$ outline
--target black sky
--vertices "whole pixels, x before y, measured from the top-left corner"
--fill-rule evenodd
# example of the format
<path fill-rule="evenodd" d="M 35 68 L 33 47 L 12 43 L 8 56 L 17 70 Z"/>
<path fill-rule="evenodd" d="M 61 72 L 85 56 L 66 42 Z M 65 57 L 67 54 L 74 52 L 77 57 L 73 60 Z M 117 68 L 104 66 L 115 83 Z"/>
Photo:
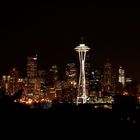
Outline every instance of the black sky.
<path fill-rule="evenodd" d="M 26 69 L 26 57 L 33 54 L 37 53 L 39 57 L 39 63 L 40 67 L 44 68 L 54 63 L 58 64 L 60 67 L 65 65 L 66 63 L 71 62 L 77 61 L 78 57 L 76 52 L 73 50 L 80 42 L 81 35 L 85 38 L 85 42 L 91 49 L 91 58 L 93 67 L 99 67 L 103 65 L 106 58 L 110 58 L 112 63 L 117 66 L 122 65 L 127 69 L 127 74 L 137 80 L 140 80 L 140 54 L 140 7 L 135 4 L 122 5 L 118 4 L 100 4 L 96 2 L 88 3 L 71 3 L 50 2 L 18 3 L 12 3 L 5 3 L 1 4 L 0 13 L 1 20 L 0 25 L 0 49 L 1 53 L 0 58 L 0 72 L 2 73 L 10 68 L 10 67 L 15 66 L 21 70 Z"/>

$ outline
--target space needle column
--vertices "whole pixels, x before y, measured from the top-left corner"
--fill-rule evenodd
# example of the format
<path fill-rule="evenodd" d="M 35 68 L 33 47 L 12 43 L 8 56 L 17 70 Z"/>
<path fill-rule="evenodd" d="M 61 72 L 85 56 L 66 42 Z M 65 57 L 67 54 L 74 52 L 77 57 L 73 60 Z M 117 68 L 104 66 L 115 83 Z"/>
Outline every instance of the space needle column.
<path fill-rule="evenodd" d="M 85 74 L 85 64 L 86 52 L 90 50 L 90 48 L 84 44 L 80 44 L 80 45 L 75 48 L 75 49 L 78 53 L 79 55 L 80 69 L 79 80 L 78 91 L 77 100 L 77 104 L 80 103 L 85 104 L 87 101 L 86 85 Z"/>

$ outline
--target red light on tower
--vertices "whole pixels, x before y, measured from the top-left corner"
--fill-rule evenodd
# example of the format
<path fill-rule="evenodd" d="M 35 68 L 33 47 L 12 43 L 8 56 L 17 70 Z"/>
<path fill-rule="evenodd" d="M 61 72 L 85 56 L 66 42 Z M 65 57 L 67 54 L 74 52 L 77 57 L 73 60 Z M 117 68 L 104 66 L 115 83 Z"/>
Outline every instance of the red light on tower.
<path fill-rule="evenodd" d="M 16 71 L 15 67 L 14 69 L 13 67 L 13 71 Z"/>

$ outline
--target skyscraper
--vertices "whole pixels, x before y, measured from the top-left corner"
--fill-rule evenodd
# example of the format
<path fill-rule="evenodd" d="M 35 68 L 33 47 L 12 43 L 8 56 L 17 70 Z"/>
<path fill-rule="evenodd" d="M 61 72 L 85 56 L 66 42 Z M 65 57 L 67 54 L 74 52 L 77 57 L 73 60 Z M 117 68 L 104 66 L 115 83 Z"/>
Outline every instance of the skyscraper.
<path fill-rule="evenodd" d="M 27 81 L 28 94 L 28 98 L 32 98 L 35 93 L 35 84 L 37 76 L 37 55 L 33 57 L 27 57 L 27 79 L 28 83 Z"/>
<path fill-rule="evenodd" d="M 90 56 L 89 52 L 87 52 L 85 62 L 85 74 L 86 78 L 85 76 L 86 80 L 90 81 L 89 80 L 90 74 L 90 67 L 91 69 L 90 60 Z"/>
<path fill-rule="evenodd" d="M 40 81 L 40 87 L 41 93 L 40 93 L 42 97 L 45 97 L 46 95 L 46 82 L 47 78 L 46 80 L 47 76 L 47 71 L 45 70 L 38 70 L 38 78 Z"/>
<path fill-rule="evenodd" d="M 14 95 L 18 90 L 22 88 L 22 86 L 19 86 L 19 72 L 15 69 L 17 68 L 13 68 L 9 71 L 9 75 L 3 75 L 2 80 L 2 86 L 6 89 L 6 93 L 10 96 Z"/>
<path fill-rule="evenodd" d="M 27 57 L 27 77 L 30 78 L 36 78 L 37 76 L 37 55 L 33 57 Z"/>
<path fill-rule="evenodd" d="M 122 83 L 123 87 L 125 86 L 125 71 L 122 66 L 120 66 L 118 72 L 119 73 L 118 82 Z"/>
<path fill-rule="evenodd" d="M 51 87 L 55 87 L 55 86 L 57 83 L 59 78 L 58 67 L 56 64 L 53 64 L 50 69 L 49 72 L 49 76 L 48 74 L 49 80 L 49 84 Z"/>
<path fill-rule="evenodd" d="M 77 69 L 75 63 L 68 63 L 66 67 L 66 81 L 69 87 L 70 86 L 75 87 L 77 84 Z"/>
<path fill-rule="evenodd" d="M 17 68 L 12 68 L 14 69 L 10 70 L 9 74 L 10 78 L 9 89 L 10 94 L 12 95 L 16 93 L 19 89 L 18 88 L 18 84 L 19 72 L 15 69 Z"/>
<path fill-rule="evenodd" d="M 89 87 L 90 85 L 90 91 L 97 91 L 101 90 L 101 84 L 100 86 L 101 82 L 101 74 L 100 70 L 97 69 L 91 73 Z"/>
<path fill-rule="evenodd" d="M 105 91 L 111 91 L 113 81 L 112 76 L 112 66 L 110 62 L 109 63 L 109 59 L 107 59 L 107 61 L 104 66 L 103 71 L 103 82 L 102 80 L 104 87 Z"/>
<path fill-rule="evenodd" d="M 80 45 L 75 48 L 75 49 L 78 53 L 79 55 L 80 69 L 79 82 L 78 88 L 77 103 L 78 104 L 79 102 L 84 104 L 85 103 L 87 102 L 87 98 L 86 85 L 85 70 L 85 64 L 86 54 L 88 50 L 89 52 L 90 48 L 84 44 L 80 44 Z"/>

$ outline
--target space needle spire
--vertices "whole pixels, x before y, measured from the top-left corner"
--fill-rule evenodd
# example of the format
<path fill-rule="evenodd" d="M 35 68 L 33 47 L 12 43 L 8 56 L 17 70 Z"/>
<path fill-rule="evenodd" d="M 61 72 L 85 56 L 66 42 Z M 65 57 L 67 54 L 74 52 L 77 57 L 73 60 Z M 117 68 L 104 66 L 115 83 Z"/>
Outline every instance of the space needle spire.
<path fill-rule="evenodd" d="M 85 71 L 85 60 L 87 51 L 88 51 L 91 49 L 83 43 L 83 37 L 81 37 L 81 44 L 78 45 L 80 46 L 75 47 L 75 49 L 78 53 L 79 54 L 80 70 L 79 78 L 78 89 L 77 100 L 77 104 L 81 103 L 83 104 L 87 103 L 87 99 L 86 86 Z"/>

